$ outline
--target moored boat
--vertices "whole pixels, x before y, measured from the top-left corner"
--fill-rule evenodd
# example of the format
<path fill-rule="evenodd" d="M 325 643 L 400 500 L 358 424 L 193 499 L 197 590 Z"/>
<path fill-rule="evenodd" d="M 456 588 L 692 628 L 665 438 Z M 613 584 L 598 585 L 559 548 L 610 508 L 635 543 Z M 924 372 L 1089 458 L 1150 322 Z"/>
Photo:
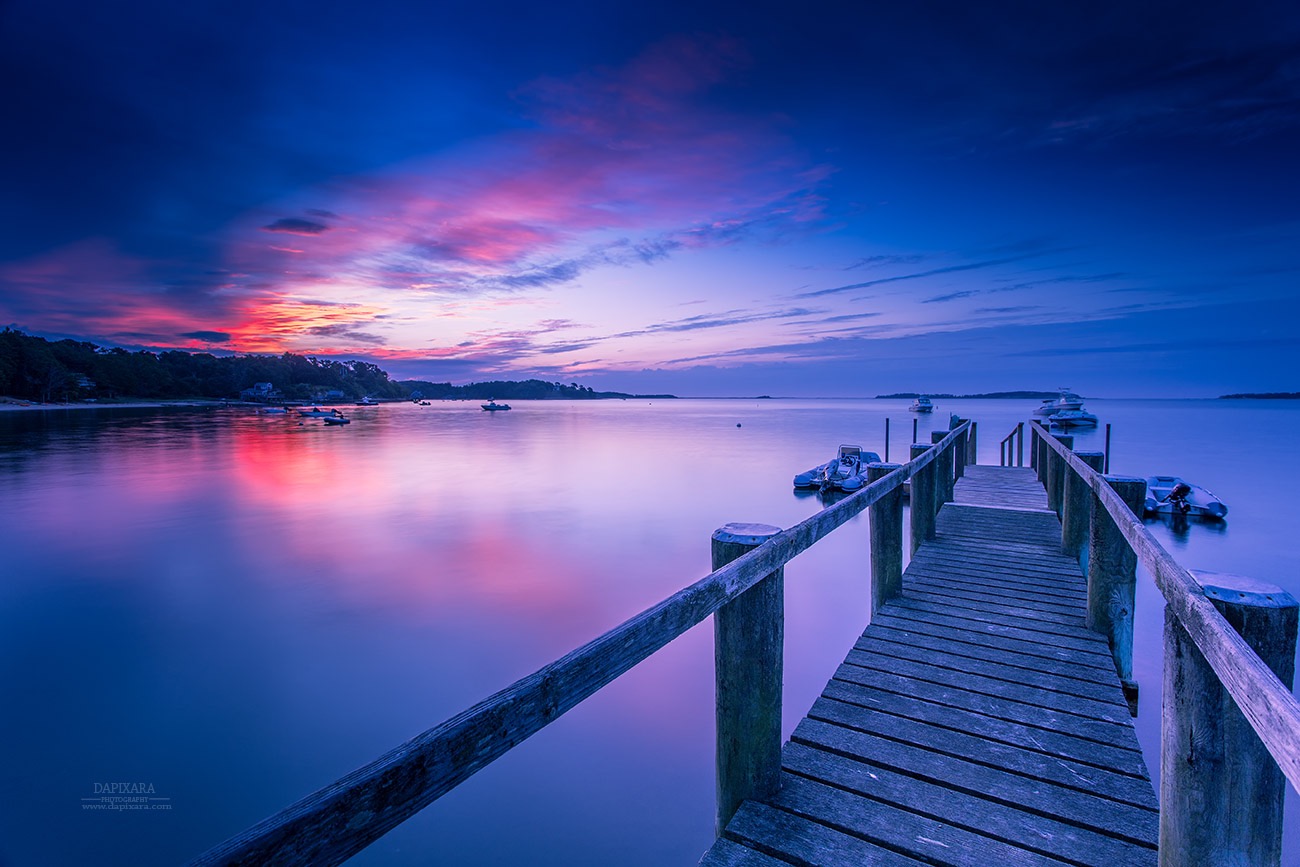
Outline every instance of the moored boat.
<path fill-rule="evenodd" d="M 1192 484 L 1179 477 L 1171 476 L 1148 476 L 1144 510 L 1147 514 L 1167 514 L 1219 519 L 1226 517 L 1228 507 L 1210 491 L 1200 486 Z"/>
<path fill-rule="evenodd" d="M 1047 420 L 1053 425 L 1064 428 L 1083 427 L 1096 427 L 1098 423 L 1098 416 L 1080 409 L 1058 411 L 1048 416 Z"/>
<path fill-rule="evenodd" d="M 330 417 L 338 415 L 338 410 L 334 409 L 327 410 L 319 407 L 314 407 L 309 410 L 299 410 L 299 417 Z"/>
<path fill-rule="evenodd" d="M 934 406 L 930 398 L 923 396 L 918 396 L 909 407 L 909 412 L 928 413 L 933 412 Z"/>
<path fill-rule="evenodd" d="M 490 399 L 487 404 L 482 404 L 481 407 L 484 411 L 506 411 L 511 409 L 510 405 L 506 404 L 497 404 L 494 399 Z"/>
<path fill-rule="evenodd" d="M 857 490 L 867 484 L 867 465 L 873 462 L 880 462 L 880 457 L 876 452 L 864 451 L 857 445 L 840 445 L 836 458 L 795 476 L 793 481 L 795 488 L 814 488 L 822 491 L 837 490 L 849 492 Z"/>
<path fill-rule="evenodd" d="M 1065 388 L 1061 388 L 1057 397 L 1043 400 L 1040 406 L 1034 410 L 1034 415 L 1041 417 L 1048 417 L 1058 412 L 1082 410 L 1083 398 Z"/>
<path fill-rule="evenodd" d="M 379 402 L 374 400 L 368 396 L 363 396 L 360 400 L 356 401 L 356 406 L 375 406 L 379 405 Z"/>
<path fill-rule="evenodd" d="M 322 417 L 323 422 L 327 425 L 343 425 L 350 424 L 350 419 L 341 415 Z"/>

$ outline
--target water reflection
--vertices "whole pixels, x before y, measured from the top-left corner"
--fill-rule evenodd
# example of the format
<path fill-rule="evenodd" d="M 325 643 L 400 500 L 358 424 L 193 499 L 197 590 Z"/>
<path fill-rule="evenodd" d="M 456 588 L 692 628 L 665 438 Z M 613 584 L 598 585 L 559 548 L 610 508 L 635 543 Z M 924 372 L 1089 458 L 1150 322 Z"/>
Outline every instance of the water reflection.
<path fill-rule="evenodd" d="M 913 438 L 905 401 L 778 401 L 516 403 L 511 413 L 484 414 L 473 403 L 350 409 L 348 427 L 233 410 L 0 413 L 0 552 L 0 695 L 21 712 L 0 715 L 0 739 L 24 746 L 0 772 L 0 862 L 53 864 L 177 863 L 554 659 L 707 573 L 711 530 L 734 520 L 789 526 L 844 495 L 791 490 L 790 479 L 847 442 L 884 454 L 886 418 L 895 462 Z M 487 863 L 660 865 L 695 862 L 712 836 L 712 649 L 708 626 L 695 630 L 356 860 L 360 864 Z M 1221 493 L 1234 509 L 1228 523 L 1146 524 L 1188 567 L 1246 574 L 1299 591 L 1297 554 L 1276 542 L 1289 537 L 1288 508 L 1252 470 L 1265 457 L 1281 478 L 1296 477 L 1300 463 L 1285 434 L 1295 413 L 1231 402 L 1090 402 L 1090 408 L 1114 424 L 1113 471 L 1142 476 L 1173 471 Z M 787 566 L 786 731 L 805 712 L 864 624 L 869 596 L 865 516 L 860 516 Z M 83 790 L 99 778 L 145 779 L 166 787 L 177 808 L 166 818 L 90 821 L 75 809 Z M 916 419 L 918 441 L 947 426 L 947 410 L 978 420 L 981 462 L 997 462 L 998 440 L 1033 408 L 1017 401 L 946 401 L 939 418 Z M 1159 716 L 1159 600 L 1139 596 L 1136 668 L 1144 684 L 1140 735 L 1152 764 L 1151 732 Z M 1100 448 L 1102 432 L 1076 434 L 1077 448 Z M 652 841 L 630 852 L 626 839 Z"/>

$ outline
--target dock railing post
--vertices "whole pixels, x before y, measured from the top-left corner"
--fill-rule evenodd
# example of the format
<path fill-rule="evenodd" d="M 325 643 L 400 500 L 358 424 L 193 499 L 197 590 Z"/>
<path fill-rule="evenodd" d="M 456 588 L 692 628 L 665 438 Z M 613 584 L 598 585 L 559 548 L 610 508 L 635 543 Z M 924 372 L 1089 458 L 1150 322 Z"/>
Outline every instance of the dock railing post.
<path fill-rule="evenodd" d="M 1169 606 L 1165 613 L 1164 690 L 1162 723 L 1159 863 L 1164 867 L 1210 864 L 1240 867 L 1275 867 L 1280 864 L 1285 779 L 1281 771 Z M 1297 631 L 1297 600 L 1277 586 L 1233 575 L 1193 572 L 1210 602 L 1288 688 L 1293 687 Z"/>
<path fill-rule="evenodd" d="M 1036 426 L 1031 426 L 1030 459 L 1030 465 L 1033 470 L 1038 471 L 1039 467 L 1039 434 Z M 1038 476 L 1040 483 L 1042 479 L 1040 472 Z"/>
<path fill-rule="evenodd" d="M 902 586 L 902 520 L 903 490 L 901 486 L 869 507 L 870 549 L 872 593 L 871 612 L 873 616 L 883 604 L 900 593 Z M 899 468 L 899 464 L 873 462 L 868 464 L 868 484 L 877 481 Z"/>
<path fill-rule="evenodd" d="M 1059 519 L 1062 515 L 1062 507 L 1065 469 L 1066 461 L 1058 455 L 1054 449 L 1048 448 L 1047 464 L 1048 468 L 1048 477 L 1045 484 L 1049 506 L 1057 515 Z M 1069 450 L 1073 448 L 1073 436 L 1059 433 L 1052 436 Z"/>
<path fill-rule="evenodd" d="M 947 502 L 951 502 L 953 498 L 955 461 L 952 447 L 941 449 L 934 463 L 936 470 L 935 482 L 936 486 L 936 510 Z M 931 431 L 932 444 L 938 445 L 947 435 L 948 431 Z"/>
<path fill-rule="evenodd" d="M 1017 454 L 1016 467 L 1024 467 L 1024 423 L 1020 421 L 1017 425 Z"/>
<path fill-rule="evenodd" d="M 1132 651 L 1137 558 L 1125 537 L 1097 495 L 1093 492 L 1091 498 L 1087 584 L 1088 590 L 1087 627 L 1107 637 L 1117 672 L 1129 700 L 1131 712 L 1136 708 L 1137 688 L 1132 672 Z M 1104 476 L 1105 480 L 1136 516 L 1140 515 L 1145 494 L 1145 479 L 1117 476 Z"/>
<path fill-rule="evenodd" d="M 910 550 L 913 555 L 924 541 L 935 537 L 935 519 L 936 515 L 935 494 L 935 462 L 912 474 L 910 488 Z M 913 460 L 926 452 L 932 445 L 916 443 L 910 446 L 910 455 Z"/>
<path fill-rule="evenodd" d="M 963 433 L 959 434 L 952 447 L 953 461 L 953 472 L 954 482 L 963 477 L 967 460 L 967 451 L 969 427 Z M 966 420 L 953 415 L 950 425 L 950 430 L 957 428 Z"/>
<path fill-rule="evenodd" d="M 1079 562 L 1088 544 L 1092 499 L 1092 492 L 1088 481 L 1072 468 L 1067 465 L 1065 469 L 1065 485 L 1063 499 L 1062 530 L 1062 552 Z M 1100 472 L 1104 461 L 1104 452 L 1087 451 L 1074 453 L 1093 470 Z"/>
<path fill-rule="evenodd" d="M 968 430 L 966 463 L 969 465 L 978 465 L 978 450 L 977 437 L 978 423 L 972 420 Z"/>
<path fill-rule="evenodd" d="M 716 830 L 719 836 L 744 799 L 771 797 L 779 789 L 783 666 L 783 568 L 771 573 L 715 613 L 716 737 L 717 801 Z M 712 564 L 715 571 L 776 535 L 781 529 L 770 525 L 734 523 L 719 528 L 712 536 Z"/>

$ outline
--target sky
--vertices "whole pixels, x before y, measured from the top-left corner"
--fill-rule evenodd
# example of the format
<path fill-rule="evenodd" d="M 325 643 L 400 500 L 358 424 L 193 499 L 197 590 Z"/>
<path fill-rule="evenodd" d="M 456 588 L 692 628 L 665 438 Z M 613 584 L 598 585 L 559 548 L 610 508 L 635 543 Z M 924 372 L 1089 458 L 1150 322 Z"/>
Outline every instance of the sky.
<path fill-rule="evenodd" d="M 375 361 L 397 378 L 460 382 L 536 378 L 617 390 L 701 396 L 866 396 L 901 391 L 959 393 L 1067 387 L 1093 397 L 1208 397 L 1235 391 L 1300 391 L 1300 7 L 1285 2 L 691 3 L 246 2 L 98 3 L 9 0 L 0 6 L 0 73 L 6 83 L 0 154 L 0 326 L 132 349 L 301 354 Z"/>

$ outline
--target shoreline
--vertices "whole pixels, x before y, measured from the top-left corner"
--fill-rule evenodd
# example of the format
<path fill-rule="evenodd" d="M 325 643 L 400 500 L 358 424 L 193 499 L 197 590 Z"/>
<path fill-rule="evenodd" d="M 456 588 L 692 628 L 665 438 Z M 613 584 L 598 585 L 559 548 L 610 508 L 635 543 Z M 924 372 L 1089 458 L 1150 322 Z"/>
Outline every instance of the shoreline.
<path fill-rule="evenodd" d="M 13 400 L 0 400 L 0 412 L 58 411 L 71 410 L 120 409 L 195 408 L 219 408 L 229 406 L 244 406 L 244 403 L 197 399 L 185 400 L 131 401 L 104 403 L 95 402 L 59 403 L 44 403 Z M 246 404 L 253 407 L 257 404 Z"/>

